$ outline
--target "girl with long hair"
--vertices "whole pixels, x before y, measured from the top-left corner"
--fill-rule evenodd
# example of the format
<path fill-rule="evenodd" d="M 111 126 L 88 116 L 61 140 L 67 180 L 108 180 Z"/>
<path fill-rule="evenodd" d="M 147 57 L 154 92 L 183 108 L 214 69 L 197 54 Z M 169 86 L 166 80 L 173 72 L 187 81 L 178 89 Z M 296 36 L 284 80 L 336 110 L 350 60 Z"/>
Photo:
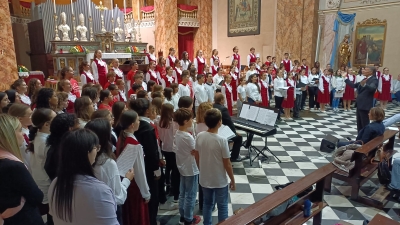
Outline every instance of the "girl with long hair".
<path fill-rule="evenodd" d="M 74 76 L 74 70 L 70 67 L 64 67 L 61 71 L 61 80 L 69 80 L 70 82 L 71 88 L 71 92 L 78 97 L 80 97 L 80 89 L 77 81 L 73 78 Z"/>
<path fill-rule="evenodd" d="M 93 114 L 94 110 L 94 108 L 91 100 L 88 96 L 84 96 L 80 98 L 79 98 L 75 101 L 74 106 L 75 113 L 78 118 L 80 126 L 80 128 L 84 128 L 86 124 L 90 121 L 91 115 Z"/>
<path fill-rule="evenodd" d="M 89 83 L 96 84 L 96 81 L 93 74 L 91 73 L 90 69 L 90 65 L 87 61 L 83 61 L 80 65 L 79 67 L 79 71 L 81 75 L 80 74 L 80 79 L 82 86 Z"/>
<path fill-rule="evenodd" d="M 94 53 L 94 59 L 91 65 L 93 74 L 94 76 L 94 80 L 97 82 L 104 88 L 104 86 L 107 82 L 107 78 L 108 68 L 106 62 L 105 63 L 102 59 L 102 51 L 100 50 L 96 50 Z"/>
<path fill-rule="evenodd" d="M 99 139 L 94 132 L 87 129 L 80 129 L 66 133 L 60 145 L 60 157 L 57 175 L 50 186 L 48 195 L 50 212 L 53 217 L 55 224 L 118 224 L 116 213 L 117 206 L 115 202 L 113 193 L 111 188 L 101 181 L 96 178 L 92 166 L 95 162 L 97 153 L 102 148 L 99 144 Z"/>
<path fill-rule="evenodd" d="M 169 66 L 174 68 L 175 67 L 175 63 L 177 59 L 175 56 L 175 50 L 172 46 L 170 49 L 169 47 L 169 52 L 168 56 L 166 60 L 166 64 L 164 65 Z"/>
<path fill-rule="evenodd" d="M 27 86 L 25 81 L 23 79 L 19 79 L 15 81 L 14 82 L 11 86 L 11 89 L 16 90 L 18 93 L 21 99 L 21 101 L 22 103 L 30 106 L 31 104 L 31 100 L 29 96 L 27 94 L 26 96 L 28 86 Z"/>
<path fill-rule="evenodd" d="M 3 109 L 3 108 L 8 107 L 6 106 L 10 103 L 10 99 L 9 101 L 7 94 L 4 92 L 0 92 L 0 113 L 2 113 Z"/>
<path fill-rule="evenodd" d="M 295 80 L 292 72 L 291 71 L 288 75 L 288 77 L 285 83 L 285 87 L 289 87 L 288 88 L 286 91 L 286 95 L 284 96 L 284 100 L 282 103 L 282 107 L 283 107 L 286 120 L 292 120 L 291 116 L 290 115 L 290 111 L 294 106 L 294 102 L 296 99 L 296 95 L 295 90 L 296 86 L 296 82 Z"/>
<path fill-rule="evenodd" d="M 74 111 L 74 104 L 78 96 L 73 93 L 72 90 L 71 84 L 69 80 L 64 79 L 59 82 L 58 87 L 59 91 L 60 91 L 64 92 L 68 94 L 68 106 L 66 110 L 69 113 L 73 113 Z"/>
<path fill-rule="evenodd" d="M 196 58 L 194 59 L 194 63 L 196 70 L 197 68 L 197 73 L 199 74 L 204 72 L 205 60 L 203 57 L 203 52 L 202 50 L 198 50 L 196 53 Z"/>
<path fill-rule="evenodd" d="M 246 92 L 248 98 L 247 99 L 248 103 L 251 104 L 255 104 L 257 105 L 261 103 L 262 102 L 261 95 L 261 90 L 259 85 L 258 80 L 257 74 L 253 74 L 251 75 L 250 75 L 247 81 Z"/>
<path fill-rule="evenodd" d="M 269 105 L 269 93 L 268 95 L 269 80 L 267 75 L 266 72 L 262 72 L 259 79 L 260 92 L 261 96 L 261 106 L 268 107 Z"/>
<path fill-rule="evenodd" d="M 146 73 L 145 80 L 147 83 L 151 80 L 153 81 L 157 84 L 159 84 L 159 75 L 157 75 L 155 62 L 150 62 L 148 72 Z"/>
<path fill-rule="evenodd" d="M 100 102 L 98 106 L 98 109 L 106 109 L 110 111 L 110 112 L 112 111 L 112 107 L 109 104 L 113 99 L 114 98 L 112 94 L 108 89 L 100 91 Z"/>
<path fill-rule="evenodd" d="M 28 97 L 32 99 L 32 98 L 36 91 L 38 91 L 41 87 L 42 89 L 42 84 L 40 80 L 36 78 L 33 78 L 29 80 L 28 84 L 27 93 Z"/>
<path fill-rule="evenodd" d="M 172 69 L 174 69 L 173 73 L 173 77 L 175 77 L 177 81 L 175 82 L 177 83 L 181 83 L 182 81 L 182 71 L 184 71 L 181 62 L 178 60 L 176 60 L 175 63 L 175 67 Z"/>
<path fill-rule="evenodd" d="M 139 115 L 134 110 L 124 111 L 121 117 L 119 123 L 121 125 L 122 131 L 118 140 L 116 155 L 118 156 L 125 152 L 131 151 L 136 156 L 136 160 L 133 162 L 133 168 L 136 174 L 127 190 L 127 199 L 122 207 L 123 215 L 123 224 L 147 225 L 150 224 L 149 211 L 147 203 L 149 203 L 151 196 L 148 184 L 145 167 L 146 167 L 143 148 L 136 138 L 134 134 L 138 129 L 140 125 Z M 154 180 L 154 177 L 150 178 Z"/>
<path fill-rule="evenodd" d="M 113 70 L 113 71 L 116 75 L 116 80 L 115 78 L 116 82 L 118 80 L 124 80 L 124 75 L 123 70 L 122 72 L 119 68 L 119 60 L 115 58 L 111 60 L 111 70 Z"/>
<path fill-rule="evenodd" d="M 191 63 L 191 61 L 189 59 L 189 55 L 187 51 L 184 51 L 182 54 L 180 62 L 182 66 L 183 71 L 184 70 L 188 70 L 188 68 Z"/>
<path fill-rule="evenodd" d="M 218 50 L 217 49 L 213 49 L 212 52 L 210 59 L 210 64 L 208 65 L 214 65 L 215 60 L 218 60 L 220 63 L 220 58 L 219 58 L 218 54 Z M 220 66 L 220 64 L 219 62 L 218 66 Z"/>
<path fill-rule="evenodd" d="M 163 87 L 163 88 L 167 88 L 171 86 L 172 83 L 177 83 L 178 81 L 174 75 L 174 69 L 171 67 L 167 67 L 166 70 L 166 76 L 162 77 L 161 83 Z"/>
<path fill-rule="evenodd" d="M 57 94 L 58 102 L 57 106 L 54 111 L 58 114 L 65 113 L 65 111 L 68 106 L 68 94 L 63 92 L 58 92 Z"/>
<path fill-rule="evenodd" d="M 16 90 L 12 89 L 8 89 L 10 90 L 6 90 L 5 92 L 7 95 L 10 102 L 11 103 L 22 103 L 21 100 L 21 98 L 19 94 Z"/>
<path fill-rule="evenodd" d="M 6 114 L 0 114 L 0 176 L 2 180 L 0 183 L 0 207 L 2 210 L 0 221 L 2 223 L 4 219 L 4 225 L 45 225 L 37 208 L 37 206 L 43 201 L 43 194 L 36 184 L 24 163 L 23 164 L 19 146 L 23 144 L 24 139 L 22 131 L 22 126 L 17 118 Z"/>
<path fill-rule="evenodd" d="M 234 47 L 233 48 L 233 54 L 231 58 L 232 62 L 235 60 L 237 60 L 237 64 L 236 65 L 239 71 L 241 71 L 240 64 L 240 56 L 238 52 L 239 52 L 239 48 L 236 46 Z"/>
<path fill-rule="evenodd" d="M 57 94 L 53 89 L 49 88 L 41 88 L 37 94 L 36 109 L 43 108 L 47 108 L 51 109 L 55 111 L 58 105 L 59 101 Z M 68 93 L 64 93 L 67 94 L 68 96 Z"/>
<path fill-rule="evenodd" d="M 166 72 L 166 61 L 164 57 L 159 57 L 158 61 L 157 59 L 157 64 L 155 68 L 156 73 L 158 78 L 159 78 L 159 80 L 163 78 L 164 76 L 165 78 Z"/>
<path fill-rule="evenodd" d="M 233 89 L 231 84 L 232 78 L 230 74 L 226 74 L 224 79 L 224 83 L 221 88 L 221 92 L 225 97 L 225 105 L 227 108 L 230 116 L 234 115 L 233 114 Z"/>

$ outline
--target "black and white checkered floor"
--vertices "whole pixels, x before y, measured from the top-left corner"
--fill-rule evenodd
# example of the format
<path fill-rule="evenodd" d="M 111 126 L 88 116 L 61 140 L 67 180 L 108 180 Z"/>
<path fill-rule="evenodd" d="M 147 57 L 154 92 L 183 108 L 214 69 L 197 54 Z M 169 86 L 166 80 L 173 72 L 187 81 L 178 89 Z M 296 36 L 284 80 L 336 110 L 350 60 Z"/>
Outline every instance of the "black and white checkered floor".
<path fill-rule="evenodd" d="M 262 169 L 257 161 L 250 166 L 248 159 L 238 163 L 233 163 L 236 186 L 236 191 L 230 192 L 229 207 L 229 216 L 238 208 L 245 208 L 275 191 L 274 186 L 297 180 L 332 161 L 331 155 L 319 151 L 320 143 L 327 133 L 341 139 L 357 136 L 355 110 L 348 112 L 341 111 L 337 114 L 330 110 L 325 113 L 316 112 L 303 114 L 303 119 L 278 122 L 277 134 L 268 138 L 268 147 L 283 163 L 279 163 L 272 157 L 262 163 Z M 379 213 L 400 222 L 400 203 L 389 201 L 383 210 L 365 206 L 349 199 L 351 188 L 347 184 L 334 179 L 331 193 L 325 193 L 325 200 L 328 206 L 322 210 L 323 225 L 332 225 L 342 220 L 346 221 L 355 225 L 361 225 L 365 219 L 369 220 Z M 179 213 L 177 209 L 173 211 L 159 211 L 158 221 L 162 224 L 174 225 L 179 223 Z M 360 192 L 361 195 L 372 194 L 380 184 L 376 177 L 365 183 Z M 386 112 L 386 118 L 398 113 L 400 107 L 390 103 Z M 264 146 L 264 139 L 254 137 L 253 146 Z M 396 139 L 395 149 L 400 151 L 400 141 Z M 217 222 L 217 212 L 213 212 L 213 217 L 215 225 Z M 201 213 L 196 205 L 194 213 L 201 216 Z M 247 154 L 247 149 L 243 148 L 241 152 L 242 157 Z M 241 132 L 244 137 L 245 133 Z M 310 220 L 307 224 L 311 224 Z"/>

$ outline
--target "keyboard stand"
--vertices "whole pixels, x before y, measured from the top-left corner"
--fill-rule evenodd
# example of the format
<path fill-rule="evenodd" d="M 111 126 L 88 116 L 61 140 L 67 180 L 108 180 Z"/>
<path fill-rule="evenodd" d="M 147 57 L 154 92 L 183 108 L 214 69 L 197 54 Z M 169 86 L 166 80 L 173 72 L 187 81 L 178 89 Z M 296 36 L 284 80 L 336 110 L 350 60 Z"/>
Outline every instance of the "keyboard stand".
<path fill-rule="evenodd" d="M 281 162 L 281 160 L 268 148 L 267 143 L 267 136 L 265 136 L 265 142 L 264 140 L 265 145 L 264 146 L 261 150 L 258 148 L 252 145 L 252 143 L 251 142 L 248 148 L 248 155 L 250 163 L 250 165 L 251 167 L 256 158 L 257 159 L 262 161 L 262 158 L 268 159 L 269 157 L 263 152 L 265 151 L 269 152 L 271 155 L 277 159 L 280 164 Z M 254 151 L 256 154 L 257 152 L 256 156 L 252 159 L 251 153 Z M 249 136 L 249 132 L 246 132 L 247 136 L 247 141 Z"/>

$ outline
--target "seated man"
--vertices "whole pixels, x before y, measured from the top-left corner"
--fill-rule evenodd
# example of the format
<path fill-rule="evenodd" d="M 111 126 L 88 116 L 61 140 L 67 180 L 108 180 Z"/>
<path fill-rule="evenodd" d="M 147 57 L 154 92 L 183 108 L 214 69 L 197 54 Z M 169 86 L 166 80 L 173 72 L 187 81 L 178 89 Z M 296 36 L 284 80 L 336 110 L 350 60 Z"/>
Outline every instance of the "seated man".
<path fill-rule="evenodd" d="M 338 142 L 337 146 L 338 148 L 344 146 L 360 141 L 364 144 L 365 144 L 376 137 L 383 135 L 384 131 L 385 131 L 385 127 L 382 122 L 385 116 L 385 113 L 383 109 L 379 107 L 375 107 L 370 110 L 368 114 L 369 118 L 372 122 L 370 123 L 362 129 L 360 131 L 355 141 L 342 142 Z"/>
<path fill-rule="evenodd" d="M 239 154 L 242 143 L 242 136 L 241 136 L 237 133 L 234 125 L 229 114 L 228 109 L 224 106 L 225 102 L 225 98 L 223 94 L 221 93 L 216 93 L 214 97 L 214 101 L 213 108 L 216 108 L 220 110 L 222 115 L 222 124 L 228 126 L 235 134 L 236 132 L 236 136 L 231 139 L 234 142 L 231 154 L 231 162 L 240 162 L 241 158 Z"/>

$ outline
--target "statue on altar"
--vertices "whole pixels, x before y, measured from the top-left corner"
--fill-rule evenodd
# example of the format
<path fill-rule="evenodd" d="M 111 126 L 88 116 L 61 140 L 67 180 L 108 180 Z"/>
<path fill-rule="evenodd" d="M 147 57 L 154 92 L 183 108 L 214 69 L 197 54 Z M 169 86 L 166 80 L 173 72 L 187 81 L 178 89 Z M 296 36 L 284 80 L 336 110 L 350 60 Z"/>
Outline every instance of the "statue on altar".
<path fill-rule="evenodd" d="M 339 52 L 338 68 L 342 67 L 343 66 L 347 66 L 350 60 L 352 48 L 352 44 L 350 43 L 349 42 L 350 35 L 348 34 L 346 34 L 343 40 L 339 46 L 338 52 Z"/>
<path fill-rule="evenodd" d="M 124 28 L 123 30 L 120 26 L 120 17 L 118 17 L 117 20 L 117 27 L 115 29 L 115 33 L 116 33 L 118 37 L 117 40 L 118 42 L 122 42 L 123 41 L 123 37 L 122 35 L 124 32 Z"/>
<path fill-rule="evenodd" d="M 87 41 L 87 39 L 86 34 L 88 30 L 86 26 L 84 24 L 84 15 L 82 13 L 79 15 L 79 19 L 80 23 L 77 27 L 76 30 L 79 31 L 80 35 L 80 41 Z"/>
<path fill-rule="evenodd" d="M 131 27 L 128 31 L 128 32 L 130 35 L 130 42 L 137 42 L 136 35 L 137 33 L 135 27 L 135 22 L 132 18 L 131 20 Z"/>
<path fill-rule="evenodd" d="M 70 28 L 66 23 L 66 16 L 65 12 L 62 12 L 60 15 L 61 19 L 61 23 L 58 27 L 58 31 L 59 29 L 62 33 L 62 41 L 70 41 L 69 34 Z"/>

